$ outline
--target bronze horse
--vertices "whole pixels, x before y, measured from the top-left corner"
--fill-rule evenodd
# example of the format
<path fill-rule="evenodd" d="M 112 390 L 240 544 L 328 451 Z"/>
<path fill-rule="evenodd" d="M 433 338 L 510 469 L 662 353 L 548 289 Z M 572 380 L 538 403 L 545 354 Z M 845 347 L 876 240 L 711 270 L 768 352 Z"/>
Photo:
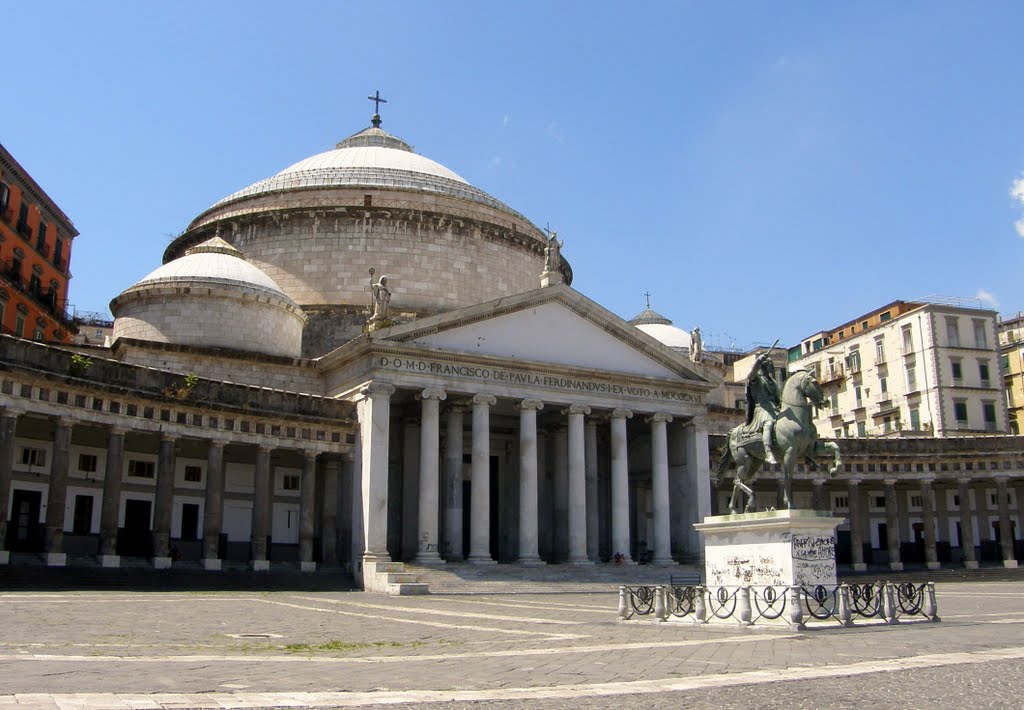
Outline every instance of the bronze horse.
<path fill-rule="evenodd" d="M 806 459 L 813 465 L 816 457 L 831 455 L 834 460 L 828 474 L 834 476 L 841 466 L 840 450 L 835 442 L 818 440 L 816 429 L 812 420 L 812 407 L 825 407 L 825 400 L 821 387 L 811 370 L 800 370 L 791 374 L 784 386 L 781 399 L 782 406 L 775 422 L 773 441 L 773 454 L 781 463 L 784 477 L 783 506 L 791 509 L 792 476 L 798 461 Z M 765 460 L 764 446 L 759 435 L 752 436 L 743 424 L 730 431 L 728 445 L 719 463 L 713 479 L 716 486 L 731 462 L 735 462 L 736 470 L 729 506 L 730 514 L 738 513 L 741 492 L 748 496 L 742 512 L 753 512 L 755 498 L 751 486 Z"/>

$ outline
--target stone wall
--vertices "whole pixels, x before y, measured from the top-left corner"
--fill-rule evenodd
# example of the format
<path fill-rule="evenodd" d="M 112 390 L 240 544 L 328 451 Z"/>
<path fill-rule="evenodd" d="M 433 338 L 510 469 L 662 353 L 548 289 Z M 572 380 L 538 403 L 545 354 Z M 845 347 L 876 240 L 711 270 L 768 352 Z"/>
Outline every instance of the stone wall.
<path fill-rule="evenodd" d="M 544 235 L 527 220 L 489 207 L 441 196 L 363 189 L 306 191 L 269 195 L 236 203 L 212 211 L 170 246 L 164 260 L 180 255 L 186 247 L 210 236 L 219 225 L 222 236 L 244 253 L 248 261 L 265 271 L 291 298 L 304 307 L 315 304 L 363 304 L 369 302 L 370 268 L 389 276 L 393 307 L 411 311 L 442 312 L 537 288 L 544 265 Z M 571 268 L 564 262 L 563 271 L 567 282 L 571 281 Z M 366 192 L 371 194 L 372 207 L 362 207 Z"/>
<path fill-rule="evenodd" d="M 305 320 L 302 314 L 267 302 L 266 296 L 239 288 L 235 290 L 200 288 L 198 283 L 193 289 L 148 286 L 128 291 L 117 299 L 112 307 L 115 312 L 113 339 L 124 338 L 189 345 L 230 348 L 296 358 L 301 352 L 302 329 Z"/>

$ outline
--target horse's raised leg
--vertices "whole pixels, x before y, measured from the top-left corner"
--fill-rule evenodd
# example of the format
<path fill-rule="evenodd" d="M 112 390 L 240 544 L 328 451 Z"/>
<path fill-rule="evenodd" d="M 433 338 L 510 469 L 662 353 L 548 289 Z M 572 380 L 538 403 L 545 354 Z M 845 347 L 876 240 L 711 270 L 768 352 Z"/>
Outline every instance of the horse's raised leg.
<path fill-rule="evenodd" d="M 788 510 L 792 508 L 791 496 L 792 488 L 792 473 L 795 467 L 798 456 L 793 448 L 789 448 L 786 452 L 783 459 L 782 473 L 783 477 L 783 507 Z"/>

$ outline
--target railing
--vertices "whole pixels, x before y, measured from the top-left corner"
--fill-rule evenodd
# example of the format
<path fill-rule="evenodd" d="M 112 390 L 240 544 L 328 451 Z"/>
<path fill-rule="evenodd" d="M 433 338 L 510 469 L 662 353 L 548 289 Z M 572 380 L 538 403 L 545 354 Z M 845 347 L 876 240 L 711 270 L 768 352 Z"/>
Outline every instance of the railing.
<path fill-rule="evenodd" d="M 857 621 L 879 621 L 889 624 L 896 624 L 907 618 L 919 617 L 923 620 L 940 621 L 937 611 L 934 582 L 907 583 L 872 582 L 861 584 L 843 584 L 833 587 L 818 585 L 814 587 L 790 586 L 757 586 L 719 587 L 713 590 L 701 585 L 683 586 L 659 585 L 653 586 L 619 587 L 618 617 L 625 620 L 637 617 L 650 617 L 655 621 L 666 621 L 673 618 L 697 624 L 731 621 L 743 626 L 781 624 L 797 629 L 805 629 L 808 623 L 837 624 L 842 627 L 854 626 Z"/>

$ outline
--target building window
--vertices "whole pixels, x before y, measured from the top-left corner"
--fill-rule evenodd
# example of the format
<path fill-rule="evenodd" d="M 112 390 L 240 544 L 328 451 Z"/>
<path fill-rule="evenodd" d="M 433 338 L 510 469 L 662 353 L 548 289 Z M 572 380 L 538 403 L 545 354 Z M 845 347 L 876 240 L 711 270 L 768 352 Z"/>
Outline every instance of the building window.
<path fill-rule="evenodd" d="M 282 489 L 286 491 L 298 491 L 300 488 L 300 476 L 296 474 L 284 474 L 282 480 Z"/>
<path fill-rule="evenodd" d="M 128 463 L 128 476 L 139 478 L 146 478 L 150 479 L 154 478 L 155 468 L 154 462 L 130 459 Z"/>
<path fill-rule="evenodd" d="M 957 426 L 963 428 L 967 427 L 968 423 L 968 418 L 967 403 L 964 401 L 954 401 L 954 413 Z"/>
<path fill-rule="evenodd" d="M 887 382 L 887 376 L 883 376 L 879 378 L 880 391 L 883 396 L 888 393 Z"/>
<path fill-rule="evenodd" d="M 880 322 L 883 323 L 890 321 L 892 316 L 890 311 L 887 311 L 880 314 Z"/>
<path fill-rule="evenodd" d="M 38 225 L 37 234 L 37 250 L 43 253 L 45 247 L 47 224 L 41 220 Z"/>
<path fill-rule="evenodd" d="M 953 317 L 946 318 L 947 343 L 949 347 L 959 347 L 960 345 L 958 322 L 958 318 Z"/>
<path fill-rule="evenodd" d="M 26 319 L 25 314 L 19 311 L 16 317 L 15 322 L 14 335 L 17 337 L 23 337 L 25 327 Z"/>
<path fill-rule="evenodd" d="M 6 217 L 6 213 L 9 205 L 10 193 L 9 186 L 5 183 L 0 183 L 0 216 Z"/>
<path fill-rule="evenodd" d="M 973 319 L 973 326 L 975 345 L 978 348 L 987 348 L 987 331 L 985 325 L 985 321 L 981 319 Z"/>
<path fill-rule="evenodd" d="M 857 421 L 857 437 L 866 437 L 866 423 L 863 421 Z"/>
<path fill-rule="evenodd" d="M 883 431 L 886 433 L 890 433 L 893 429 L 893 421 L 891 416 L 888 415 L 883 418 Z"/>
<path fill-rule="evenodd" d="M 863 330 L 867 330 L 869 326 L 869 320 L 865 320 L 861 322 L 861 329 Z"/>
<path fill-rule="evenodd" d="M 912 392 L 917 390 L 916 373 L 916 367 L 912 365 L 908 365 L 906 368 L 906 379 L 908 392 Z"/>
<path fill-rule="evenodd" d="M 197 483 L 202 482 L 202 470 L 200 466 L 188 465 L 184 469 L 184 481 L 188 482 Z"/>
<path fill-rule="evenodd" d="M 884 342 L 882 338 L 878 338 L 875 340 L 876 358 L 876 363 L 885 363 Z"/>
<path fill-rule="evenodd" d="M 962 367 L 960 359 L 955 359 L 951 361 L 952 371 L 952 376 L 954 384 L 960 384 L 962 381 Z"/>
<path fill-rule="evenodd" d="M 21 464 L 27 466 L 46 466 L 46 449 L 26 447 L 22 449 Z"/>
<path fill-rule="evenodd" d="M 860 385 L 856 385 L 854 389 L 855 393 L 855 398 L 857 408 L 858 407 L 862 406 L 862 389 Z"/>
<path fill-rule="evenodd" d="M 833 501 L 835 509 L 848 509 L 848 496 L 835 496 Z"/>
<path fill-rule="evenodd" d="M 848 368 L 851 373 L 861 372 L 861 364 L 859 350 L 855 348 L 851 350 L 846 359 Z"/>
<path fill-rule="evenodd" d="M 919 431 L 921 428 L 920 413 L 918 408 L 913 408 L 909 410 L 911 426 L 911 430 Z"/>
<path fill-rule="evenodd" d="M 92 454 L 80 454 L 78 460 L 78 471 L 86 473 L 95 473 L 97 469 L 97 456 Z"/>
<path fill-rule="evenodd" d="M 920 508 L 923 504 L 923 499 L 922 495 L 911 495 L 910 503 L 912 507 Z"/>
<path fill-rule="evenodd" d="M 93 509 L 93 496 L 80 494 L 75 496 L 73 515 L 73 523 L 72 534 L 77 535 L 87 535 L 91 532 L 91 528 Z"/>
<path fill-rule="evenodd" d="M 979 360 L 979 374 L 982 386 L 986 387 L 990 386 L 990 372 L 988 360 Z"/>
<path fill-rule="evenodd" d="M 996 415 L 996 411 L 995 402 L 987 401 L 982 404 L 985 429 L 987 431 L 995 431 L 997 426 Z"/>
<path fill-rule="evenodd" d="M 30 229 L 27 222 L 28 214 L 28 205 L 23 196 L 19 211 L 19 216 L 16 228 L 18 232 L 25 236 L 30 236 Z"/>
<path fill-rule="evenodd" d="M 913 343 L 912 328 L 908 326 L 902 329 L 902 344 L 904 353 L 909 353 L 913 351 Z"/>
<path fill-rule="evenodd" d="M 62 239 L 58 238 L 55 242 L 53 259 L 53 263 L 56 268 L 63 270 L 63 247 L 64 243 Z"/>

